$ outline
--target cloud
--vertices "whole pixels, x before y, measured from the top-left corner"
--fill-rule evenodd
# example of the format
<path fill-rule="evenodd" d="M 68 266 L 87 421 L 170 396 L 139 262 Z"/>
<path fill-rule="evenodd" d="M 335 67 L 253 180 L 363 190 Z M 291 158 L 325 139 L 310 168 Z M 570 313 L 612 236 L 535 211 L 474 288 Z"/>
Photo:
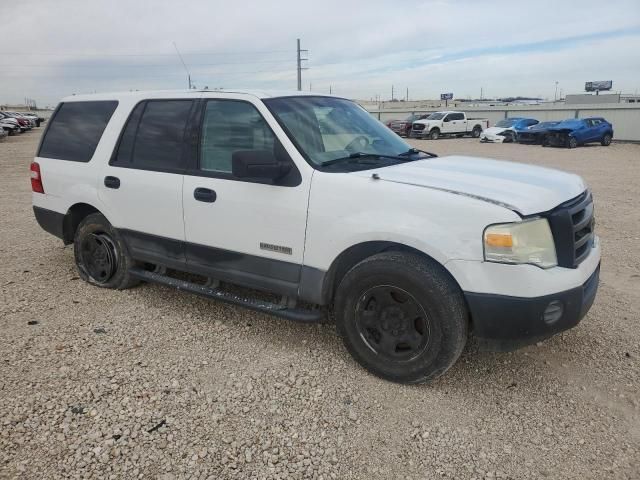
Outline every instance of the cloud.
<path fill-rule="evenodd" d="M 392 83 L 399 92 L 408 87 L 412 98 L 436 97 L 441 91 L 453 91 L 458 97 L 477 96 L 482 85 L 487 95 L 553 95 L 556 79 L 565 92 L 582 90 L 584 80 L 613 79 L 615 89 L 631 92 L 639 88 L 640 59 L 633 54 L 640 46 L 640 4 L 635 0 L 611 1 L 604 9 L 600 1 L 562 2 L 463 1 L 353 0 L 242 2 L 192 0 L 183 4 L 174 1 L 60 0 L 53 2 L 26 0 L 4 4 L 0 21 L 4 38 L 21 38 L 14 49 L 0 51 L 0 101 L 20 101 L 26 96 L 52 105 L 65 95 L 82 92 L 186 87 L 186 74 L 173 48 L 174 41 L 182 52 L 197 87 L 295 88 L 295 38 L 301 38 L 309 53 L 309 69 L 303 73 L 305 89 L 332 90 L 343 96 L 366 98 L 379 94 L 389 97 Z"/>

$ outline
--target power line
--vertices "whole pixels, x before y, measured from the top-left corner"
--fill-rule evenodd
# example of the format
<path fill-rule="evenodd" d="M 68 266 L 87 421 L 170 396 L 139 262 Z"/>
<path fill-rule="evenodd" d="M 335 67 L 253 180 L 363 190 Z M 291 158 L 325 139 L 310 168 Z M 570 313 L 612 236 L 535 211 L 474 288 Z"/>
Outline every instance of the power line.
<path fill-rule="evenodd" d="M 137 53 L 133 54 L 127 53 L 71 53 L 50 52 L 46 53 L 26 52 L 0 52 L 0 56 L 79 56 L 102 57 L 170 57 L 175 55 L 171 53 Z M 189 52 L 182 54 L 185 56 L 221 56 L 254 55 L 259 55 L 275 53 L 290 53 L 290 50 L 265 50 L 263 51 L 217 52 Z"/>
<path fill-rule="evenodd" d="M 116 78 L 130 79 L 153 78 L 158 78 L 176 76 L 183 76 L 183 73 L 168 73 L 164 74 L 139 75 L 131 76 L 122 75 L 108 76 L 105 74 L 95 74 L 97 75 L 86 74 L 72 75 L 73 78 L 107 78 L 112 79 Z M 277 70 L 269 69 L 264 70 L 239 71 L 229 72 L 211 72 L 217 76 L 229 76 L 246 74 L 265 73 L 283 73 L 281 69 Z M 72 77 L 64 72 L 56 72 L 54 73 L 41 73 L 29 74 L 29 77 Z M 0 77 L 13 77 L 24 78 L 24 74 L 16 73 L 4 73 L 0 72 Z"/>
<path fill-rule="evenodd" d="M 98 68 L 136 68 L 159 67 L 174 67 L 174 64 L 144 64 L 128 65 L 124 64 L 118 65 L 66 65 L 65 63 L 64 68 L 89 68 L 93 69 Z M 229 65 L 241 65 L 264 64 L 281 64 L 290 63 L 290 60 L 255 60 L 257 61 L 237 62 L 227 62 L 205 63 L 190 63 L 190 67 Z M 61 64 L 0 64 L 0 68 L 9 67 L 24 67 L 49 68 L 59 66 L 61 66 Z"/>

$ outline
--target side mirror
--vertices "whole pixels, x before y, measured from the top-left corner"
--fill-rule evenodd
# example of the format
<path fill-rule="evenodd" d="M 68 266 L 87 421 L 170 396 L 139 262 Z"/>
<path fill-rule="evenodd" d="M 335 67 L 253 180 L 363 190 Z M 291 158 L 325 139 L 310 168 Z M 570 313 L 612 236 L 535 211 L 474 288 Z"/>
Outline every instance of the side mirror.
<path fill-rule="evenodd" d="M 450 121 L 450 117 L 449 119 L 448 117 L 444 119 L 443 122 L 449 122 Z"/>
<path fill-rule="evenodd" d="M 244 150 L 242 151 L 237 151 L 232 154 L 232 173 L 235 177 L 267 181 L 275 181 L 287 174 L 292 166 L 288 163 L 278 161 L 273 152 L 265 150 Z"/>

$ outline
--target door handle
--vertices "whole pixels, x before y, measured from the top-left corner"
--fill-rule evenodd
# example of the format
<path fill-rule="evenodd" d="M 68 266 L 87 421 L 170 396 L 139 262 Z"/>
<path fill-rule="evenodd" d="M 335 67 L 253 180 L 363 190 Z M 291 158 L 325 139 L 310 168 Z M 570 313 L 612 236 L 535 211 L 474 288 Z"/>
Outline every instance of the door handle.
<path fill-rule="evenodd" d="M 209 203 L 215 202 L 217 197 L 216 192 L 210 189 L 206 188 L 199 187 L 194 190 L 194 198 L 198 201 Z"/>
<path fill-rule="evenodd" d="M 118 189 L 120 186 L 120 182 L 119 178 L 112 176 L 106 176 L 104 179 L 104 183 L 105 187 L 113 189 Z"/>

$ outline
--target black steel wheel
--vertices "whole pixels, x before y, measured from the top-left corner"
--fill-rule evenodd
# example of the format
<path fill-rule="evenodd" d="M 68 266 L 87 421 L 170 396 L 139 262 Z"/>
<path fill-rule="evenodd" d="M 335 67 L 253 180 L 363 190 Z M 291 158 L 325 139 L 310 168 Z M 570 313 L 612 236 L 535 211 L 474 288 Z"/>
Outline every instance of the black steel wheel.
<path fill-rule="evenodd" d="M 430 324 L 428 315 L 416 299 L 408 292 L 398 287 L 390 285 L 379 285 L 371 288 L 362 294 L 356 305 L 355 317 L 356 321 L 356 327 L 366 345 L 375 353 L 381 356 L 396 361 L 409 361 L 422 353 L 428 346 L 430 335 Z"/>
<path fill-rule="evenodd" d="M 90 233 L 83 238 L 81 242 L 80 249 L 81 260 L 88 274 L 95 283 L 102 284 L 107 282 L 111 279 L 117 268 L 117 260 L 118 262 L 116 247 L 112 239 L 105 233 Z"/>
<path fill-rule="evenodd" d="M 84 218 L 77 227 L 74 237 L 74 254 L 77 268 L 80 276 L 84 281 L 103 288 L 122 289 L 131 287 L 140 282 L 130 276 L 129 270 L 134 264 L 125 247 L 124 243 L 117 230 L 113 228 L 106 218 L 101 213 L 92 213 Z"/>
<path fill-rule="evenodd" d="M 376 375 L 389 380 L 404 383 L 421 383 L 440 376 L 454 364 L 460 355 L 466 342 L 468 325 L 468 314 L 463 295 L 459 287 L 444 268 L 432 260 L 414 253 L 404 252 L 384 252 L 372 256 L 357 264 L 347 272 L 339 284 L 334 303 L 334 311 L 337 328 L 348 350 L 361 365 Z"/>

